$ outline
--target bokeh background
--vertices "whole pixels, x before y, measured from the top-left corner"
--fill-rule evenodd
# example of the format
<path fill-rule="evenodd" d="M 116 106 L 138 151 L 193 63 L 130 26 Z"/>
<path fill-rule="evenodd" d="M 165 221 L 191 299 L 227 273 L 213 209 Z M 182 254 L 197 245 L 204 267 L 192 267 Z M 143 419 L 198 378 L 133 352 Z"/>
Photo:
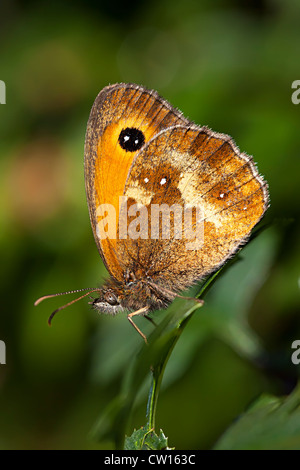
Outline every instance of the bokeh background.
<path fill-rule="evenodd" d="M 107 275 L 93 240 L 85 197 L 83 170 L 83 153 L 86 123 L 96 94 L 107 84 L 121 81 L 138 83 L 155 89 L 192 120 L 233 136 L 240 148 L 253 156 L 270 185 L 271 207 L 265 220 L 272 225 L 243 250 L 243 259 L 226 272 L 210 291 L 204 308 L 193 317 L 176 347 L 167 366 L 157 410 L 157 429 L 162 428 L 171 445 L 179 449 L 210 448 L 235 418 L 262 393 L 287 394 L 295 385 L 300 367 L 291 363 L 291 343 L 300 337 L 299 285 L 300 281 L 299 203 L 300 147 L 300 106 L 292 103 L 292 81 L 300 79 L 299 40 L 300 5 L 298 0 L 228 0 L 211 2 L 207 0 L 101 1 L 36 1 L 0 0 L 0 79 L 6 83 L 6 104 L 0 104 L 1 290 L 0 339 L 6 343 L 6 365 L 0 365 L 0 449 L 110 449 L 114 444 L 108 439 L 99 443 L 89 437 L 89 431 L 110 402 L 119 392 L 124 372 L 139 350 L 141 340 L 123 315 L 114 318 L 97 316 L 83 300 L 59 314 L 48 329 L 47 319 L 52 310 L 70 299 L 56 298 L 34 308 L 33 301 L 43 294 L 99 285 Z M 141 393 L 132 416 L 129 432 L 145 424 L 146 394 Z"/>

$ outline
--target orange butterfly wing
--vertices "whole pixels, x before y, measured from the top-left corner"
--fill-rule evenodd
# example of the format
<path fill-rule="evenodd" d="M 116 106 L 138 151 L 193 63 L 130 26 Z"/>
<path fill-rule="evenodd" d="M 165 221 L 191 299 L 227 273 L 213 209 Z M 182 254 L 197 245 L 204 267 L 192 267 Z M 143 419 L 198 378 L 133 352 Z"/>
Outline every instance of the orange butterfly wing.
<path fill-rule="evenodd" d="M 85 176 L 86 190 L 91 223 L 96 243 L 101 256 L 110 274 L 116 279 L 121 281 L 124 275 L 116 250 L 117 240 L 108 237 L 104 238 L 99 235 L 99 224 L 104 213 L 99 214 L 98 208 L 106 204 L 112 205 L 115 210 L 116 220 L 110 220 L 110 215 L 105 219 L 109 226 L 118 226 L 119 208 L 119 198 L 123 193 L 130 168 L 138 151 L 125 151 L 119 144 L 119 137 L 122 130 L 128 128 L 134 128 L 142 131 L 145 138 L 145 145 L 155 135 L 164 129 L 178 124 L 186 125 L 190 122 L 181 113 L 160 97 L 157 93 L 133 84 L 116 84 L 105 88 L 100 92 L 95 101 L 88 120 L 85 144 Z"/>

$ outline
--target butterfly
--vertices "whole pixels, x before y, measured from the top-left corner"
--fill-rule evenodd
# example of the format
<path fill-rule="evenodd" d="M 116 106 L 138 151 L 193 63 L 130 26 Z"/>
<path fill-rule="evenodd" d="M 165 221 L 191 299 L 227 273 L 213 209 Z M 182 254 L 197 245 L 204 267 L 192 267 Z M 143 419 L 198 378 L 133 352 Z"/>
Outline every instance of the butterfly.
<path fill-rule="evenodd" d="M 134 315 L 142 315 L 150 319 L 148 315 L 152 311 L 166 308 L 180 293 L 219 268 L 246 242 L 253 228 L 263 216 L 269 204 L 268 184 L 258 172 L 252 157 L 240 151 L 230 136 L 212 131 L 207 126 L 197 126 L 155 92 L 138 85 L 121 83 L 105 87 L 98 95 L 93 105 L 87 125 L 85 145 L 85 184 L 91 225 L 98 250 L 110 276 L 102 287 L 93 289 L 75 301 L 95 291 L 99 295 L 91 302 L 94 309 L 102 313 L 114 315 L 125 310 L 129 320 L 146 341 L 145 336 L 133 321 Z"/>

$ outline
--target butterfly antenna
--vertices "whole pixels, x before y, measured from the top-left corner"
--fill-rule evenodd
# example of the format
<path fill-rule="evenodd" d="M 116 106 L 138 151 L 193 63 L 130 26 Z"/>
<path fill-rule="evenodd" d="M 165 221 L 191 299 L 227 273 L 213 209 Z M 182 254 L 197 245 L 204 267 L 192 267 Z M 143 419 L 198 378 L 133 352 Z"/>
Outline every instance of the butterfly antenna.
<path fill-rule="evenodd" d="M 48 319 L 48 323 L 50 327 L 53 318 L 56 314 L 58 312 L 63 309 L 64 309 L 92 293 L 93 292 L 99 291 L 99 288 L 84 288 L 82 289 L 76 290 L 60 293 L 52 294 L 40 297 L 40 298 L 35 301 L 34 305 L 36 306 L 44 300 L 47 299 L 62 295 L 76 293 L 88 290 L 88 292 L 77 298 L 58 308 L 54 311 L 52 313 Z"/>
<path fill-rule="evenodd" d="M 99 289 L 93 288 L 83 288 L 81 289 L 75 290 L 59 293 L 51 294 L 43 296 L 39 298 L 34 302 L 34 306 L 36 306 L 38 305 L 44 300 L 58 296 L 71 294 L 80 292 L 88 290 L 91 292 L 92 292 Z"/>

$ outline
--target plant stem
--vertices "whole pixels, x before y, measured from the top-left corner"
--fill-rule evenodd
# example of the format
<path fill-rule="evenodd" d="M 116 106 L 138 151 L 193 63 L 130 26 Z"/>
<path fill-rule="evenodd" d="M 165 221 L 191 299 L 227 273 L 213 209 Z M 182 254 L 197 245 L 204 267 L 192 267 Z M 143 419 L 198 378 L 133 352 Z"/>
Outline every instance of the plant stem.
<path fill-rule="evenodd" d="M 147 422 L 146 427 L 149 432 L 155 429 L 155 420 L 156 408 L 159 394 L 160 386 L 163 374 L 158 372 L 158 368 L 154 368 L 151 372 L 152 372 L 152 381 L 151 386 L 149 391 L 147 407 Z"/>

